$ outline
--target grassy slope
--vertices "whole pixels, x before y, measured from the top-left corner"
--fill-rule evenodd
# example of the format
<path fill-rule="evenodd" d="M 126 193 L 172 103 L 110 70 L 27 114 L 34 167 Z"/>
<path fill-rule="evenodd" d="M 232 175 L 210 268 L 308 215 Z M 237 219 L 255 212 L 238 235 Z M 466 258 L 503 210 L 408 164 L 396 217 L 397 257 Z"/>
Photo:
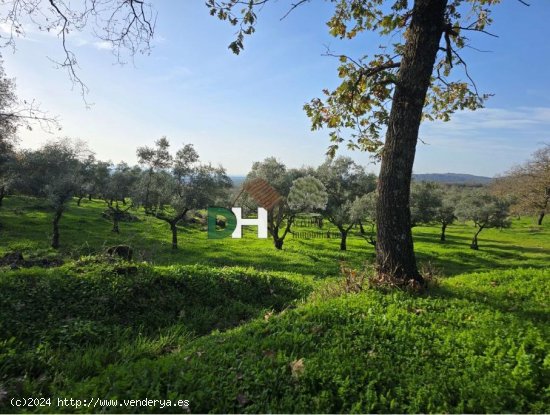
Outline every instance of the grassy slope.
<path fill-rule="evenodd" d="M 282 252 L 274 249 L 270 240 L 257 240 L 250 230 L 242 240 L 225 239 L 221 240 L 208 240 L 205 232 L 180 227 L 180 250 L 172 252 L 170 248 L 171 236 L 167 223 L 139 214 L 140 222 L 132 223 L 121 223 L 121 234 L 112 234 L 110 222 L 100 216 L 106 205 L 100 201 L 83 201 L 80 209 L 74 202 L 61 220 L 61 253 L 76 256 L 100 252 L 104 247 L 125 242 L 137 249 L 139 258 L 159 265 L 182 264 L 202 264 L 222 266 L 253 266 L 257 269 L 287 271 L 320 277 L 338 275 L 340 259 L 357 267 L 374 258 L 374 249 L 361 238 L 354 235 L 348 239 L 348 251 L 339 251 L 339 239 L 317 239 L 301 240 L 288 237 Z M 536 227 L 531 218 L 514 219 L 512 228 L 503 230 L 487 229 L 480 234 L 480 252 L 472 251 L 468 246 L 475 229 L 471 224 L 454 224 L 447 229 L 447 241 L 443 244 L 438 242 L 439 230 L 436 226 L 414 228 L 415 248 L 421 262 L 430 262 L 441 268 L 443 273 L 449 276 L 469 272 L 498 268 L 504 269 L 528 266 L 542 268 L 547 266 L 550 255 L 550 225 L 547 220 L 543 227 Z M 0 211 L 0 224 L 6 224 L 0 230 L 0 255 L 10 250 L 21 250 L 25 253 L 43 255 L 54 252 L 49 248 L 48 236 L 51 232 L 49 214 L 42 209 L 39 201 L 14 198 L 8 198 Z"/>
<path fill-rule="evenodd" d="M 44 396 L 190 399 L 192 411 L 447 412 L 550 412 L 549 299 L 550 226 L 534 227 L 529 219 L 514 222 L 512 229 L 483 231 L 478 252 L 468 249 L 472 226 L 458 224 L 449 228 L 447 243 L 439 244 L 437 227 L 415 228 L 415 245 L 421 260 L 436 263 L 450 277 L 424 297 L 401 293 L 385 294 L 370 290 L 361 294 L 325 298 L 319 294 L 302 301 L 313 289 L 317 292 L 338 273 L 338 258 L 358 267 L 373 251 L 360 237 L 349 238 L 349 252 L 339 253 L 337 240 L 288 240 L 282 253 L 275 250 L 268 241 L 257 240 L 249 235 L 243 240 L 210 241 L 198 230 L 181 230 L 182 249 L 173 254 L 168 246 L 170 234 L 165 224 L 143 216 L 139 223 L 121 224 L 121 235 L 111 235 L 109 222 L 99 217 L 104 205 L 95 201 L 71 208 L 62 221 L 63 253 L 75 256 L 97 252 L 107 245 L 126 242 L 137 248 L 140 258 L 154 261 L 158 266 L 140 265 L 137 275 L 117 275 L 114 270 L 125 265 L 95 263 L 91 258 L 46 271 L 37 268 L 0 274 L 0 389 L 12 396 Z M 27 254 L 52 255 L 47 243 L 49 228 L 47 214 L 38 212 L 35 200 L 30 211 L 23 208 L 23 199 L 10 198 L 0 210 L 0 253 L 18 248 Z M 455 275 L 472 271 L 487 271 L 480 274 Z"/>
<path fill-rule="evenodd" d="M 69 394 L 76 396 L 163 396 L 190 399 L 194 411 L 235 412 L 409 412 L 548 412 L 550 405 L 548 382 L 550 374 L 548 308 L 539 288 L 550 291 L 550 272 L 524 270 L 502 273 L 476 274 L 446 282 L 427 297 L 415 297 L 402 293 L 384 294 L 372 291 L 362 294 L 312 302 L 267 319 L 259 319 L 237 329 L 200 338 L 178 352 L 154 359 L 144 359 L 131 364 L 110 367 L 98 377 L 73 386 Z M 303 371 L 297 370 L 295 365 L 302 358 Z"/>

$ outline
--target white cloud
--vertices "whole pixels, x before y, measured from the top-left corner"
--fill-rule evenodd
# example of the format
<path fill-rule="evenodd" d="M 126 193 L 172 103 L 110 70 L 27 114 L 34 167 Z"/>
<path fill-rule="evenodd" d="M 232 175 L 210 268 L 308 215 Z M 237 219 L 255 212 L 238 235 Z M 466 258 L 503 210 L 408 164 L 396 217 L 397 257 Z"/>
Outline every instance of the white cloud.
<path fill-rule="evenodd" d="M 421 138 L 435 144 L 453 140 L 466 143 L 470 143 L 482 141 L 494 143 L 496 141 L 502 144 L 510 144 L 512 137 L 519 140 L 536 138 L 541 141 L 550 140 L 550 107 L 518 107 L 513 109 L 493 108 L 487 108 L 476 111 L 456 113 L 449 122 L 442 122 L 424 123 L 421 130 Z"/>
<path fill-rule="evenodd" d="M 102 50 L 112 50 L 112 45 L 110 42 L 106 41 L 95 41 L 97 42 L 93 42 L 93 46 L 97 49 Z"/>
<path fill-rule="evenodd" d="M 154 38 L 153 39 L 154 42 L 160 44 L 165 43 L 167 40 L 168 39 L 164 36 L 160 34 L 155 34 Z"/>
<path fill-rule="evenodd" d="M 12 32 L 12 25 L 9 24 L 5 22 L 1 22 L 3 23 L 0 23 L 0 32 L 4 34 L 11 34 Z"/>

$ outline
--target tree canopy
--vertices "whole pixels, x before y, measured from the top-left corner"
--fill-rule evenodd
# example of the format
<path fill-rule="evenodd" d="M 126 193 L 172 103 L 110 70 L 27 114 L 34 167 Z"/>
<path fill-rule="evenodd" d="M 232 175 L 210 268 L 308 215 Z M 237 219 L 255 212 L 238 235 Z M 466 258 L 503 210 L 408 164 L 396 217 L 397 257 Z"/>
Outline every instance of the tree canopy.
<path fill-rule="evenodd" d="M 528 161 L 520 165 L 514 167 L 504 176 L 496 179 L 492 186 L 492 191 L 498 195 L 511 195 L 513 199 L 513 209 L 516 214 L 536 214 L 538 217 L 537 222 L 540 226 L 545 216 L 550 210 L 550 145 L 546 145 L 536 151 Z"/>
<path fill-rule="evenodd" d="M 476 189 L 468 192 L 461 199 L 457 205 L 455 213 L 458 218 L 462 220 L 471 220 L 477 229 L 471 244 L 471 248 L 477 250 L 478 248 L 478 236 L 484 228 L 504 228 L 511 225 L 508 219 L 509 213 L 509 202 L 491 195 L 486 190 L 480 189 Z"/>
<path fill-rule="evenodd" d="M 28 150 L 23 153 L 18 164 L 18 189 L 25 194 L 46 199 L 54 213 L 52 222 L 53 228 L 51 244 L 53 248 L 59 248 L 59 223 L 67 204 L 77 192 L 78 188 L 77 177 L 75 173 L 79 168 L 79 164 L 84 157 L 89 154 L 84 144 L 65 139 L 49 142 L 37 150 Z"/>

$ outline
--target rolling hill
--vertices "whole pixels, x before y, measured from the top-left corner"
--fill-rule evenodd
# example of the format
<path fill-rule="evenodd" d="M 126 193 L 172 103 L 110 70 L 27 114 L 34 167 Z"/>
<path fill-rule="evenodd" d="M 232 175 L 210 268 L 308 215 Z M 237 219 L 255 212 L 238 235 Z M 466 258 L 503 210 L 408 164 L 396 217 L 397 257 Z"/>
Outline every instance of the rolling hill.
<path fill-rule="evenodd" d="M 413 180 L 420 181 L 426 181 L 444 183 L 449 184 L 453 184 L 484 185 L 490 183 L 493 179 L 489 177 L 483 176 L 478 176 L 469 174 L 453 173 L 429 173 L 425 174 L 413 174 Z"/>

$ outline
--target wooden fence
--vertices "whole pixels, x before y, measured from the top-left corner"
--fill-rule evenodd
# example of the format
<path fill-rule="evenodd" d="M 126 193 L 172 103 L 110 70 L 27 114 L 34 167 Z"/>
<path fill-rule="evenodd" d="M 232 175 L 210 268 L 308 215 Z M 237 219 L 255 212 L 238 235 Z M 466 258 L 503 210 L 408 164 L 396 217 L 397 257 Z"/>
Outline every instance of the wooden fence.
<path fill-rule="evenodd" d="M 291 231 L 293 238 L 302 239 L 340 239 L 341 237 L 340 232 L 328 231 Z"/>

